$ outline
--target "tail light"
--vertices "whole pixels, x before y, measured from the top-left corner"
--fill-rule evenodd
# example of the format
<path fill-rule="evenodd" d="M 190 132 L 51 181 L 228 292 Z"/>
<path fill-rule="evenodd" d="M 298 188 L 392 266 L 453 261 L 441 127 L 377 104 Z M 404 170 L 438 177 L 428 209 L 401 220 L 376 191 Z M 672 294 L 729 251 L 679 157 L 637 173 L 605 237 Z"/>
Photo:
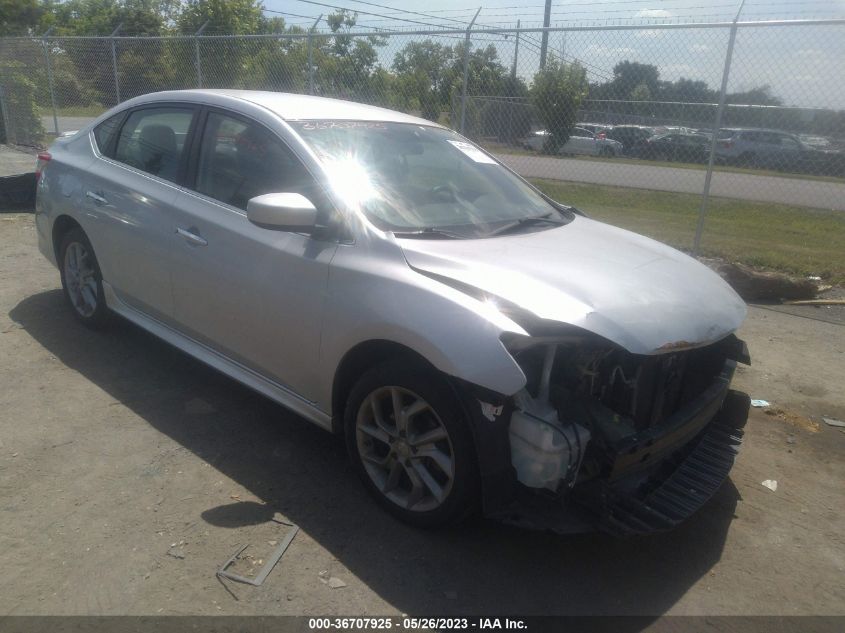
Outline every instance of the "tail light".
<path fill-rule="evenodd" d="M 50 152 L 42 152 L 37 155 L 37 159 L 35 169 L 36 179 L 40 180 L 41 175 L 47 164 L 52 158 Z"/>

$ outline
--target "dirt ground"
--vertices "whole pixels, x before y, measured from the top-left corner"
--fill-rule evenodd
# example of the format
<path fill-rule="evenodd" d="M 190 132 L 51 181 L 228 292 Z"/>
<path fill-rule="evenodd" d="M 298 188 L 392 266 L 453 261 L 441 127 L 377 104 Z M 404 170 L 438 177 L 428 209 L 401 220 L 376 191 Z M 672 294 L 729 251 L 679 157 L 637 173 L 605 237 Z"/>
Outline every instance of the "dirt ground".
<path fill-rule="evenodd" d="M 118 321 L 107 333 L 93 333 L 77 325 L 62 302 L 57 273 L 38 253 L 31 214 L 0 215 L 0 564 L 0 615 L 47 614 L 505 614 L 845 614 L 845 433 L 820 421 L 822 415 L 845 420 L 845 328 L 835 314 L 815 307 L 785 312 L 775 307 L 752 307 L 741 334 L 748 342 L 755 363 L 738 374 L 737 386 L 775 406 L 752 412 L 745 445 L 729 481 L 702 511 L 672 534 L 620 541 L 598 533 L 566 537 L 517 530 L 480 519 L 449 531 L 424 532 L 399 524 L 372 503 L 352 474 L 340 441 L 132 326 Z M 302 529 L 262 587 L 218 581 L 215 569 L 245 543 L 255 560 L 264 560 L 288 529 L 272 517 L 295 521 Z M 778 480 L 776 492 L 761 485 L 767 479 Z M 331 588 L 326 578 L 339 578 L 346 586 Z"/>

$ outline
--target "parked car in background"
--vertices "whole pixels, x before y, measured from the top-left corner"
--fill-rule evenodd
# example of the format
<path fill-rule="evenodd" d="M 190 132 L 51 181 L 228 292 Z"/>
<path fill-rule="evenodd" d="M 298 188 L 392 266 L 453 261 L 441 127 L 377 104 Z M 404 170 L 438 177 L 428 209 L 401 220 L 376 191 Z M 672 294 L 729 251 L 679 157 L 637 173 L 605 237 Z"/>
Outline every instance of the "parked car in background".
<path fill-rule="evenodd" d="M 699 134 L 669 133 L 670 134 L 657 135 L 639 142 L 632 148 L 631 154 L 640 158 L 659 160 L 700 163 L 707 160 L 710 143 L 710 137 Z"/>
<path fill-rule="evenodd" d="M 794 168 L 798 165 L 801 153 L 809 148 L 794 135 L 775 130 L 761 129 L 728 128 L 719 130 L 716 147 L 716 157 L 719 161 L 740 166 L 763 167 L 778 169 Z"/>
<path fill-rule="evenodd" d="M 839 150 L 811 146 L 800 140 L 798 136 L 782 131 L 767 129 L 726 128 L 719 131 L 716 146 L 716 157 L 720 162 L 745 167 L 757 167 L 790 172 L 840 176 L 845 174 L 845 155 Z"/>
<path fill-rule="evenodd" d="M 613 127 L 611 125 L 592 123 L 576 123 L 575 127 L 578 128 L 587 130 L 593 134 L 598 136 L 602 134 L 606 136 L 607 132 Z"/>
<path fill-rule="evenodd" d="M 569 139 L 558 150 L 561 155 L 582 155 L 613 157 L 622 154 L 622 145 L 617 141 L 607 138 L 602 134 L 594 134 L 587 129 L 575 127 L 571 132 Z M 540 129 L 521 141 L 524 147 L 538 152 L 543 151 L 549 141 L 549 132 Z"/>
<path fill-rule="evenodd" d="M 816 135 L 801 134 L 798 137 L 804 144 L 814 148 L 823 149 L 831 148 L 831 142 L 828 138 Z"/>
<path fill-rule="evenodd" d="M 617 125 L 607 132 L 607 138 L 614 140 L 620 143 L 624 154 L 629 154 L 636 144 L 655 135 L 655 129 L 651 127 L 632 125 Z"/>
<path fill-rule="evenodd" d="M 729 475 L 749 409 L 749 396 L 729 389 L 737 362 L 749 363 L 747 348 L 734 334 L 745 318 L 746 304 L 721 277 L 695 259 L 656 241 L 588 218 L 573 208 L 552 200 L 467 139 L 430 121 L 378 107 L 304 95 L 232 90 L 186 90 L 151 94 L 126 101 L 39 155 L 35 220 L 40 251 L 58 268 L 68 308 L 81 325 L 102 328 L 115 313 L 345 440 L 353 470 L 378 502 L 397 517 L 416 526 L 448 525 L 476 511 L 521 525 L 568 532 L 599 527 L 619 535 L 670 530 L 702 507 Z M 86 344 L 113 344 L 110 337 L 86 337 Z"/>

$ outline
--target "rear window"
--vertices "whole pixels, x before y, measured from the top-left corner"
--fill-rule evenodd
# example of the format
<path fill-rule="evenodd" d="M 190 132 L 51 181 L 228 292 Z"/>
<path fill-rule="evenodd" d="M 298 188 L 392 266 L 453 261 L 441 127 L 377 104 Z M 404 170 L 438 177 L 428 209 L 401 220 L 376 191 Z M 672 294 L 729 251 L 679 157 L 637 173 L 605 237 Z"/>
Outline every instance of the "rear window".
<path fill-rule="evenodd" d="M 177 180 L 181 160 L 194 112 L 192 108 L 170 107 L 145 108 L 132 112 L 122 126 L 116 145 L 115 159 L 151 174 L 172 181 Z"/>
<path fill-rule="evenodd" d="M 97 147 L 100 153 L 113 158 L 114 150 L 114 144 L 113 142 L 119 128 L 119 125 L 123 117 L 123 113 L 120 113 L 105 120 L 94 128 L 94 135 Z"/>

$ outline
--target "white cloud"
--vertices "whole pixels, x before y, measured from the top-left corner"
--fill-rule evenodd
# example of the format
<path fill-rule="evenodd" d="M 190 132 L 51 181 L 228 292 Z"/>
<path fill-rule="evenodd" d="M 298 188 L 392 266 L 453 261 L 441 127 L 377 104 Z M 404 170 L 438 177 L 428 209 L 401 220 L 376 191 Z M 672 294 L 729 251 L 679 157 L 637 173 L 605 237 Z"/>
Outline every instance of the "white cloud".
<path fill-rule="evenodd" d="M 668 18 L 673 16 L 669 11 L 662 9 L 645 9 L 639 11 L 636 15 L 636 17 L 641 18 Z"/>
<path fill-rule="evenodd" d="M 586 55 L 593 57 L 615 57 L 629 56 L 637 53 L 636 49 L 629 47 L 613 47 L 597 45 L 590 45 L 585 51 Z"/>

